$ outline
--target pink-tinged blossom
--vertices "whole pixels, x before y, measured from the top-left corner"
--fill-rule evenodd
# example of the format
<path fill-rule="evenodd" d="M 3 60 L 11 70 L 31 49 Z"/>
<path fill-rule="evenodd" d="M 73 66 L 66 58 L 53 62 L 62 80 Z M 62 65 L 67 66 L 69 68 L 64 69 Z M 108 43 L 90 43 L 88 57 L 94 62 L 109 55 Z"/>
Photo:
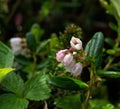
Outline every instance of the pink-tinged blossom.
<path fill-rule="evenodd" d="M 80 75 L 82 71 L 83 67 L 82 64 L 78 63 L 76 63 L 73 67 L 71 71 L 74 77 L 76 77 Z"/>
<path fill-rule="evenodd" d="M 66 54 L 62 62 L 64 64 L 62 65 L 69 66 L 73 60 L 73 56 L 70 52 L 69 54 Z"/>
<path fill-rule="evenodd" d="M 78 38 L 76 38 L 73 36 L 70 41 L 71 47 L 77 50 L 80 50 L 82 47 L 82 41 Z"/>
<path fill-rule="evenodd" d="M 63 49 L 65 50 L 61 50 L 56 53 L 56 59 L 58 62 L 62 62 L 67 51 L 67 49 Z"/>
<path fill-rule="evenodd" d="M 65 66 L 65 68 L 67 72 L 71 72 L 74 65 L 75 65 L 75 61 L 74 60 L 67 66 Z"/>

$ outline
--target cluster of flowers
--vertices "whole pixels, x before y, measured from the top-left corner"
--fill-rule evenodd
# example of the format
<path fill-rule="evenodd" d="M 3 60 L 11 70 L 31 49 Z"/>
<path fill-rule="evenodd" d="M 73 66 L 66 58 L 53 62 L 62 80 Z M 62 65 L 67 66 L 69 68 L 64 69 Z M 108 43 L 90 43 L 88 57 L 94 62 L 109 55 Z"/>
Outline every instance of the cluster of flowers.
<path fill-rule="evenodd" d="M 27 55 L 31 52 L 30 51 L 27 46 L 27 42 L 25 38 L 15 37 L 17 38 L 11 38 L 10 40 L 10 44 L 14 54 L 17 55 L 21 54 L 22 55 Z"/>
<path fill-rule="evenodd" d="M 81 73 L 83 68 L 82 64 L 80 62 L 76 62 L 74 58 L 74 54 L 75 56 L 77 54 L 76 50 L 82 50 L 82 41 L 80 39 L 73 37 L 72 37 L 70 41 L 71 48 L 70 49 L 66 49 L 58 51 L 56 54 L 56 59 L 57 61 L 62 63 L 65 67 L 67 72 L 71 72 L 74 77 L 78 77 Z"/>

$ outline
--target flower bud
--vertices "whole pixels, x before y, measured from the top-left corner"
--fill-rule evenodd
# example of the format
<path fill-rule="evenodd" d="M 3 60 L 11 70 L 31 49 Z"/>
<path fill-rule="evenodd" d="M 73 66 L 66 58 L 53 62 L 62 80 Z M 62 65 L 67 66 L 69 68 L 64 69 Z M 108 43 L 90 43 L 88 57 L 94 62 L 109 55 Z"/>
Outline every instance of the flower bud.
<path fill-rule="evenodd" d="M 69 53 L 70 54 L 66 54 L 62 62 L 65 66 L 71 65 L 70 64 L 73 60 L 73 55 Z"/>
<path fill-rule="evenodd" d="M 71 72 L 72 69 L 75 63 L 74 59 L 68 66 L 65 66 L 65 68 L 67 72 Z"/>
<path fill-rule="evenodd" d="M 58 62 L 62 62 L 64 58 L 65 54 L 67 50 L 66 48 L 65 50 L 61 50 L 57 52 L 59 53 L 56 53 L 56 59 Z"/>
<path fill-rule="evenodd" d="M 71 47 L 77 50 L 80 50 L 82 47 L 82 41 L 80 39 L 76 38 L 73 36 L 70 41 Z"/>
<path fill-rule="evenodd" d="M 82 71 L 83 67 L 82 64 L 78 63 L 76 63 L 73 67 L 71 73 L 72 71 L 73 76 L 76 77 L 80 75 Z"/>

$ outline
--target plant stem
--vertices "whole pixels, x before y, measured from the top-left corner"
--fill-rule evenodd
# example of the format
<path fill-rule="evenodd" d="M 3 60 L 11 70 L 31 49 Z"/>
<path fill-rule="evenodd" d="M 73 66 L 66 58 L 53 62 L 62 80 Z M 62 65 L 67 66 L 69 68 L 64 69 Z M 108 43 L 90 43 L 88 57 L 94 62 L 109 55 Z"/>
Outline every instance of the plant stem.
<path fill-rule="evenodd" d="M 95 83 L 96 77 L 96 71 L 94 66 L 92 64 L 92 68 L 90 70 L 90 79 L 89 88 L 88 89 L 86 98 L 82 106 L 82 109 L 88 109 L 88 107 L 89 101 L 92 95 L 93 88 Z"/>
<path fill-rule="evenodd" d="M 110 59 L 104 68 L 104 72 L 105 71 L 108 69 L 109 69 L 110 66 L 114 60 L 114 57 Z"/>
<path fill-rule="evenodd" d="M 115 58 L 115 57 L 116 56 L 112 57 L 111 58 L 108 62 L 104 68 L 104 71 L 108 70 L 110 67 Z M 120 32 L 118 32 L 118 36 L 116 40 L 116 43 L 113 48 L 118 48 L 120 39 Z"/>

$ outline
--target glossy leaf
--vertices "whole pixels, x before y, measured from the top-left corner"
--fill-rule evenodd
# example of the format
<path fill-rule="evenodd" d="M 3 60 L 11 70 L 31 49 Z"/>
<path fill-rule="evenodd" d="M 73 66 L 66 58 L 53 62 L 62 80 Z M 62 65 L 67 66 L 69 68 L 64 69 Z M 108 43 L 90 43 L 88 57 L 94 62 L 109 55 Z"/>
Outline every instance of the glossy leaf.
<path fill-rule="evenodd" d="M 103 47 L 104 37 L 102 33 L 100 32 L 96 32 L 98 33 L 95 33 L 93 37 L 87 44 L 85 48 L 85 53 L 87 53 L 87 59 L 88 59 L 96 65 L 96 69 L 97 68 L 99 67 L 101 63 L 100 60 L 102 60 L 102 51 Z"/>
<path fill-rule="evenodd" d="M 86 83 L 85 83 L 80 80 L 75 79 L 67 77 L 52 77 L 54 78 L 50 78 L 49 82 L 48 80 L 49 84 L 50 84 L 57 87 L 70 90 L 79 90 L 86 89 L 88 87 Z"/>
<path fill-rule="evenodd" d="M 23 98 L 21 98 L 13 94 L 2 94 L 0 97 L 0 109 L 27 109 L 28 104 L 29 104 L 28 100 L 27 100 Z"/>
<path fill-rule="evenodd" d="M 115 78 L 120 78 L 120 72 L 114 71 L 99 71 L 99 75 L 102 77 Z"/>
<path fill-rule="evenodd" d="M 7 68 L 12 67 L 13 62 L 14 58 L 14 55 L 11 49 L 6 46 L 6 45 L 1 42 L 0 43 L 0 68 Z"/>
<path fill-rule="evenodd" d="M 36 51 L 36 42 L 34 34 L 30 32 L 29 32 L 27 33 L 26 34 L 27 42 L 28 48 L 32 51 Z"/>
<path fill-rule="evenodd" d="M 81 109 L 82 107 L 81 106 L 80 95 L 78 94 L 74 95 L 66 96 L 59 98 L 57 98 L 54 103 L 56 106 L 62 109 Z"/>
<path fill-rule="evenodd" d="M 9 73 L 15 69 L 11 68 L 3 68 L 1 69 L 0 70 L 0 82 L 2 80 L 4 76 L 5 76 Z"/>
<path fill-rule="evenodd" d="M 44 100 L 50 97 L 50 93 L 51 91 L 49 87 L 46 82 L 48 81 L 46 81 L 48 77 L 45 75 L 39 75 L 41 74 L 37 75 L 31 79 L 26 82 L 24 90 L 24 94 L 25 98 L 26 98 L 30 100 L 34 100 L 39 101 L 40 100 Z"/>

